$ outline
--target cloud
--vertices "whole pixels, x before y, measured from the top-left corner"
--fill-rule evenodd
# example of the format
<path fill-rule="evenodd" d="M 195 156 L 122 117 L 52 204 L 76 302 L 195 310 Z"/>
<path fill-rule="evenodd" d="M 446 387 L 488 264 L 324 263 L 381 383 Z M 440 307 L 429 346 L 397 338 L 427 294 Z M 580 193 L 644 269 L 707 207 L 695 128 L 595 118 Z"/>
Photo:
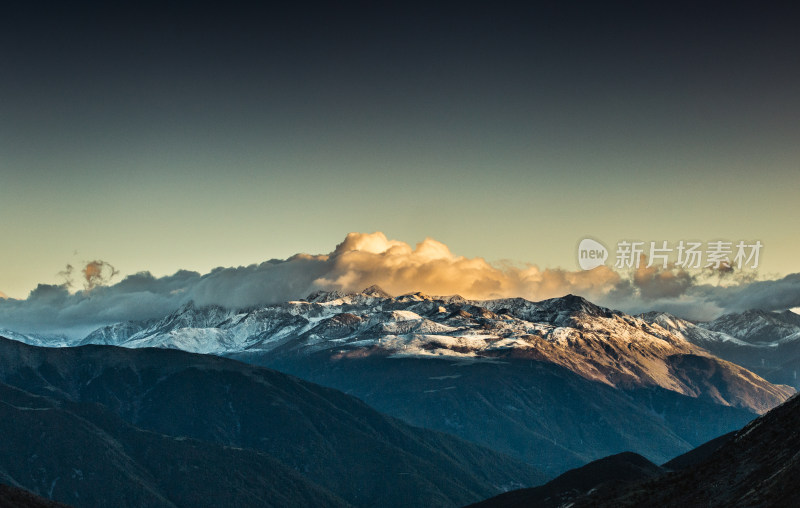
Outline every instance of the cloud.
<path fill-rule="evenodd" d="M 694 277 L 684 270 L 671 265 L 666 268 L 660 268 L 656 265 L 647 267 L 645 263 L 641 263 L 639 267 L 633 272 L 633 284 L 639 290 L 639 294 L 643 299 L 648 300 L 663 298 L 675 298 L 685 294 L 694 282 Z"/>
<path fill-rule="evenodd" d="M 0 292 L 0 299 L 6 299 L 8 298 L 6 294 L 1 291 Z"/>
<path fill-rule="evenodd" d="M 85 281 L 85 287 L 88 291 L 98 286 L 108 284 L 119 272 L 110 264 L 101 260 L 95 260 L 87 263 L 82 270 L 82 274 Z"/>
<path fill-rule="evenodd" d="M 329 256 L 327 269 L 323 276 L 312 281 L 316 288 L 356 291 L 372 284 L 377 284 L 393 295 L 419 291 L 436 295 L 459 294 L 467 298 L 493 298 L 517 296 L 538 299 L 564 295 L 564 291 L 598 296 L 619 281 L 619 276 L 605 266 L 589 271 L 571 272 L 559 269 L 541 270 L 533 264 L 520 267 L 509 265 L 496 267 L 481 258 L 468 258 L 452 254 L 446 245 L 428 237 L 413 248 L 406 243 L 387 240 L 382 232 L 370 234 L 351 233 Z"/>
<path fill-rule="evenodd" d="M 715 288 L 711 286 L 702 286 L 697 288 L 697 292 L 726 310 L 736 312 L 754 308 L 765 310 L 783 310 L 800 306 L 800 273 L 788 275 L 781 279 L 757 281 L 721 288 Z"/>
<path fill-rule="evenodd" d="M 535 265 L 492 264 L 481 258 L 469 258 L 452 253 L 445 244 L 428 237 L 414 246 L 376 234 L 351 233 L 328 254 L 297 254 L 285 260 L 272 260 L 248 266 L 217 268 L 205 274 L 182 270 L 170 276 L 156 277 L 147 272 L 133 274 L 114 284 L 109 283 L 118 272 L 108 262 L 96 260 L 88 263 L 79 271 L 84 288 L 73 292 L 70 285 L 40 285 L 24 300 L 0 299 L 0 327 L 23 332 L 65 333 L 75 336 L 84 335 L 96 327 L 113 322 L 158 318 L 189 301 L 202 305 L 218 305 L 230 308 L 247 308 L 301 298 L 317 290 L 358 291 L 376 283 L 393 295 L 419 291 L 435 295 L 459 294 L 467 298 L 478 299 L 520 296 L 534 301 L 571 293 L 581 295 L 600 304 L 628 312 L 663 310 L 692 319 L 710 319 L 723 312 L 757 307 L 776 310 L 800 306 L 800 273 L 769 281 L 735 280 L 727 286 L 714 285 L 700 274 L 691 274 L 675 268 L 640 268 L 626 277 L 605 266 L 586 271 L 541 268 Z M 68 266 L 67 277 L 74 271 Z"/>
<path fill-rule="evenodd" d="M 93 260 L 85 263 L 84 267 L 80 269 L 80 274 L 83 281 L 83 286 L 85 290 L 90 291 L 96 287 L 109 284 L 114 277 L 120 273 L 111 264 L 102 260 Z M 57 274 L 64 279 L 63 285 L 66 287 L 74 287 L 74 283 L 73 276 L 74 268 L 71 264 L 67 264 L 64 270 Z"/>

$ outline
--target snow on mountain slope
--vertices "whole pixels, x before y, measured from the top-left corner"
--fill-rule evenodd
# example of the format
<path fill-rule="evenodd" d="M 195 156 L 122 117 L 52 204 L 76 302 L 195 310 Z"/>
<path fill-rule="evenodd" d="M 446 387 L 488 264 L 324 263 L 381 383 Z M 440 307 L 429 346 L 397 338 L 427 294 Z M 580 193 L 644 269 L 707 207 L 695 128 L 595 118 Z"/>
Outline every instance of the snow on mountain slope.
<path fill-rule="evenodd" d="M 712 322 L 694 324 L 666 314 L 653 312 L 641 315 L 643 319 L 655 326 L 659 326 L 677 336 L 681 336 L 690 342 L 707 350 L 716 356 L 745 367 L 773 383 L 788 384 L 796 389 L 800 388 L 800 380 L 797 375 L 800 370 L 800 316 L 789 311 L 781 312 L 770 312 L 759 310 L 752 310 L 741 313 L 724 315 Z"/>
<path fill-rule="evenodd" d="M 133 335 L 149 326 L 150 322 L 122 322 L 102 327 L 92 332 L 76 345 L 94 344 L 99 345 L 114 345 L 125 341 Z"/>
<path fill-rule="evenodd" d="M 667 313 L 655 312 L 650 312 L 638 316 L 652 325 L 656 325 L 673 334 L 693 344 L 703 347 L 721 343 L 729 343 L 744 346 L 751 346 L 751 344 L 726 333 L 713 330 L 697 325 L 686 320 L 681 319 Z"/>
<path fill-rule="evenodd" d="M 636 317 L 603 308 L 574 295 L 537 302 L 517 298 L 470 302 L 459 297 L 434 297 L 418 293 L 392 297 L 374 286 L 360 293 L 349 294 L 317 292 L 306 299 L 244 311 L 227 310 L 217 307 L 198 308 L 191 303 L 156 322 L 122 324 L 98 330 L 84 340 L 133 348 L 150 347 L 173 348 L 192 352 L 231 355 L 243 352 L 303 356 L 325 351 L 336 357 L 385 356 L 395 358 L 448 358 L 460 361 L 494 362 L 509 358 L 528 358 L 557 364 L 590 380 L 621 388 L 656 386 L 686 395 L 710 397 L 714 402 L 763 412 L 788 396 L 792 390 L 770 384 L 742 368 L 716 358 L 695 344 L 716 340 L 734 341 L 738 339 L 663 315 L 652 319 Z M 725 376 L 731 389 L 708 389 L 708 382 L 686 377 L 684 358 L 702 357 Z"/>
<path fill-rule="evenodd" d="M 30 345 L 44 347 L 65 347 L 75 345 L 66 336 L 60 335 L 49 335 L 30 333 L 20 333 L 12 330 L 4 329 L 0 329 L 0 336 Z"/>
<path fill-rule="evenodd" d="M 748 343 L 756 345 L 763 344 L 776 344 L 789 337 L 796 336 L 800 333 L 800 316 L 790 311 L 778 312 L 772 312 L 760 310 L 749 310 L 744 312 L 724 315 L 711 322 L 701 325 L 710 330 L 721 332 L 740 339 Z"/>

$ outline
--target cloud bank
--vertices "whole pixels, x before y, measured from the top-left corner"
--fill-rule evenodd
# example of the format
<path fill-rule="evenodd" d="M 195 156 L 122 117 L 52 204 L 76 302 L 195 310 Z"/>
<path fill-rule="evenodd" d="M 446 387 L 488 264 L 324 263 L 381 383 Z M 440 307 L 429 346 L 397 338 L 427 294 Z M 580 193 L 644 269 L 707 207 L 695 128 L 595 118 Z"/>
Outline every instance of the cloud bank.
<path fill-rule="evenodd" d="M 690 319 L 710 319 L 722 313 L 757 308 L 780 310 L 800 306 L 800 273 L 776 280 L 754 281 L 743 278 L 724 285 L 711 283 L 711 276 L 674 269 L 641 268 L 630 274 L 620 274 L 605 266 L 586 271 L 569 271 L 561 269 L 542 269 L 534 265 L 492 264 L 481 258 L 468 258 L 453 254 L 445 244 L 428 238 L 413 247 L 405 242 L 390 240 L 381 232 L 371 234 L 351 233 L 330 253 L 321 255 L 297 254 L 285 260 L 271 260 L 255 265 L 215 269 L 205 274 L 182 270 L 170 276 L 155 277 L 147 271 L 131 275 L 114 284 L 108 283 L 118 272 L 105 261 L 92 261 L 79 271 L 83 280 L 83 290 L 71 293 L 69 284 L 37 286 L 25 300 L 0 299 L 0 327 L 21 332 L 56 333 L 79 336 L 103 325 L 120 321 L 158 318 L 191 300 L 200 305 L 218 305 L 230 308 L 245 308 L 302 298 L 317 290 L 359 291 L 375 283 L 394 295 L 419 291 L 436 295 L 459 294 L 471 300 L 518 296 L 537 301 L 570 293 L 581 295 L 600 304 L 633 313 L 659 309 Z"/>

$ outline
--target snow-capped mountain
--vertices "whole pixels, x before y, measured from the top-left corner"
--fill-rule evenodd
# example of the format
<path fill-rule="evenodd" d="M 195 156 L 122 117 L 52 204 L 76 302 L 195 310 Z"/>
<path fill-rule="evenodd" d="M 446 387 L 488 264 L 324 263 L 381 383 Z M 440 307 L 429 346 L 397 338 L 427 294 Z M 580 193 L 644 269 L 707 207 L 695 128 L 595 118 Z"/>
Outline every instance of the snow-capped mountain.
<path fill-rule="evenodd" d="M 418 292 L 393 298 L 375 286 L 360 293 L 348 294 L 318 292 L 302 300 L 245 311 L 234 311 L 216 307 L 198 308 L 190 303 L 157 322 L 117 324 L 95 331 L 81 343 L 113 344 L 131 348 L 161 347 L 225 355 L 307 355 L 325 351 L 334 357 L 375 356 L 429 358 L 448 358 L 461 361 L 498 361 L 509 357 L 534 359 L 558 364 L 585 378 L 614 386 L 656 386 L 694 397 L 711 397 L 715 402 L 764 412 L 791 392 L 771 386 L 738 366 L 720 361 L 698 347 L 712 340 L 738 340 L 664 315 L 656 319 L 638 318 L 597 306 L 580 297 L 572 295 L 534 303 L 520 298 L 470 302 L 459 297 L 433 297 Z M 749 394 L 743 397 L 736 388 L 725 392 L 705 391 L 702 385 L 684 378 L 675 359 L 689 354 L 717 364 Z M 751 397 L 750 391 L 757 391 L 762 397 Z"/>
<path fill-rule="evenodd" d="M 711 322 L 701 325 L 710 330 L 721 332 L 753 345 L 774 345 L 800 339 L 800 315 L 788 310 L 781 312 L 772 312 L 760 310 L 749 310 L 744 312 L 724 315 Z"/>
<path fill-rule="evenodd" d="M 740 365 L 775 383 L 788 384 L 796 389 L 800 388 L 800 380 L 797 375 L 800 370 L 800 316 L 790 311 L 774 312 L 759 310 L 750 310 L 745 312 L 724 315 L 711 322 L 699 323 L 692 323 L 667 314 L 651 312 L 640 316 L 649 323 L 660 326 L 675 335 L 682 336 L 688 341 L 705 349 L 717 356 Z"/>
<path fill-rule="evenodd" d="M 636 317 L 601 307 L 574 295 L 534 302 L 518 298 L 470 302 L 458 296 L 439 297 L 416 293 L 392 297 L 374 286 L 360 293 L 317 292 L 304 299 L 246 310 L 233 310 L 188 304 L 157 321 L 117 324 L 98 329 L 79 343 L 113 344 L 129 348 L 156 347 L 215 354 L 273 368 L 353 394 L 379 410 L 421 427 L 448 432 L 522 459 L 553 474 L 611 454 L 632 450 L 659 463 L 721 434 L 740 427 L 756 416 L 784 401 L 794 390 L 773 384 L 743 368 L 708 353 L 699 339 L 735 343 L 735 338 L 668 317 Z"/>

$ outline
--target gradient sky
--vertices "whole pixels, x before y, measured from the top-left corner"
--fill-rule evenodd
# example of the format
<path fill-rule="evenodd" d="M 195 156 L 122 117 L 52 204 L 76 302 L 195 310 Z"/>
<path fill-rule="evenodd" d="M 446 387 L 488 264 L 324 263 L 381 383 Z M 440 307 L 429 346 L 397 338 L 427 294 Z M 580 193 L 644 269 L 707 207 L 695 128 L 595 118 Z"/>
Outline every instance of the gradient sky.
<path fill-rule="evenodd" d="M 46 2 L 0 14 L 0 239 L 0 292 L 22 299 L 39 283 L 57 283 L 65 264 L 103 258 L 124 275 L 148 270 L 157 275 L 255 263 L 300 252 L 329 253 L 350 231 L 379 232 L 411 244 L 432 236 L 460 255 L 576 269 L 576 243 L 587 234 L 612 245 L 621 240 L 760 240 L 764 245 L 761 272 L 780 275 L 797 272 L 800 171 L 800 32 L 791 13 L 751 4 L 753 10 L 718 7 L 555 6 L 501 7 L 372 7 L 347 4 L 254 10 L 221 3 L 216 6 L 132 7 Z"/>

